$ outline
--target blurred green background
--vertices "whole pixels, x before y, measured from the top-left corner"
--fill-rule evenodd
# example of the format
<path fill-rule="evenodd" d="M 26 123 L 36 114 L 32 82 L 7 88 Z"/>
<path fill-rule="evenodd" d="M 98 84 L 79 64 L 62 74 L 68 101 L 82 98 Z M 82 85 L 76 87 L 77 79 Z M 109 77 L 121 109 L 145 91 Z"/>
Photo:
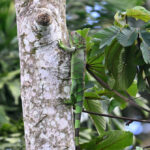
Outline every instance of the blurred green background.
<path fill-rule="evenodd" d="M 19 60 L 18 43 L 17 38 L 16 19 L 14 1 L 10 0 L 0 0 L 0 150 L 6 149 L 23 150 L 24 148 L 24 141 L 23 137 L 24 133 L 23 128 L 22 113 L 20 93 L 20 79 Z M 150 7 L 150 2 L 142 0 L 96 0 L 67 0 L 67 25 L 69 30 L 75 30 L 80 28 L 89 27 L 93 29 L 93 31 L 112 25 L 114 19 L 113 17 L 117 10 L 124 10 L 132 7 L 138 5 L 142 5 L 149 9 Z M 82 138 L 85 139 L 89 138 L 93 135 L 95 130 L 86 130 L 82 131 Z M 90 121 L 85 120 L 82 124 L 88 125 L 88 127 L 92 126 Z"/>
<path fill-rule="evenodd" d="M 21 138 L 23 134 L 23 130 L 22 113 L 20 95 L 20 78 L 19 61 L 19 57 L 17 39 L 16 19 L 15 12 L 14 4 L 12 0 L 1 0 L 0 3 L 0 149 L 8 148 L 13 146 L 14 142 L 17 149 L 17 143 L 20 148 L 20 146 Z"/>

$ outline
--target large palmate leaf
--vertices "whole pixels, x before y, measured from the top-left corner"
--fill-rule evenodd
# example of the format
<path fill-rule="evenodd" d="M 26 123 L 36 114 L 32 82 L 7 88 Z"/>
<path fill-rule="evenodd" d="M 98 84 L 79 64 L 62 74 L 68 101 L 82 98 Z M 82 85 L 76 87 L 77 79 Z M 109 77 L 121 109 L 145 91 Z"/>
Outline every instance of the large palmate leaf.
<path fill-rule="evenodd" d="M 146 10 L 144 7 L 140 6 L 136 6 L 136 7 L 129 9 L 128 8 L 126 12 L 127 16 L 132 17 L 136 19 L 140 19 L 146 22 L 148 22 L 150 19 L 150 11 Z"/>
<path fill-rule="evenodd" d="M 81 145 L 82 150 L 122 150 L 126 147 L 131 145 L 133 141 L 133 137 L 132 133 L 118 130 L 116 130 L 112 131 L 114 130 L 106 132 L 103 135 L 96 138 L 91 141 L 92 142 L 86 143 Z"/>
<path fill-rule="evenodd" d="M 106 48 L 105 53 L 105 59 L 106 67 L 107 67 L 109 71 L 112 75 L 115 80 L 115 83 L 114 88 L 121 89 L 119 90 L 124 90 L 128 88 L 132 83 L 136 73 L 136 69 L 135 56 L 135 48 L 134 46 L 132 47 L 123 48 L 116 40 L 114 40 L 111 45 Z"/>
<path fill-rule="evenodd" d="M 84 100 L 84 106 L 86 110 L 92 112 L 101 113 L 103 112 L 101 104 L 99 101 L 89 100 Z M 106 122 L 104 118 L 104 117 L 94 115 L 90 115 L 94 123 L 94 126 L 95 124 L 97 130 L 100 135 L 103 133 L 106 128 Z"/>
<path fill-rule="evenodd" d="M 125 28 L 123 29 L 118 33 L 117 38 L 120 44 L 125 47 L 130 46 L 134 43 L 138 36 L 138 34 L 135 28 Z"/>
<path fill-rule="evenodd" d="M 99 54 L 98 54 L 95 56 L 88 58 L 87 63 L 87 68 L 90 70 L 104 81 L 107 81 L 107 77 L 105 72 L 104 59 L 104 52 L 103 52 Z"/>
<path fill-rule="evenodd" d="M 120 29 L 114 26 L 110 26 L 112 27 L 105 28 L 104 30 L 100 30 L 99 32 L 94 35 L 94 37 L 95 37 L 99 39 L 101 39 L 101 43 L 100 48 L 102 48 L 106 46 L 109 46 L 114 39 L 116 38 L 117 34 L 118 33 Z"/>
<path fill-rule="evenodd" d="M 121 52 L 123 48 L 117 41 L 116 39 L 114 40 L 113 41 L 110 46 L 108 46 L 105 50 L 105 63 L 107 68 L 112 74 L 116 76 L 117 75 L 116 68 L 115 69 L 116 65 L 114 64 L 118 64 L 119 60 L 118 59 Z"/>
<path fill-rule="evenodd" d="M 87 64 L 89 65 L 91 69 L 93 69 L 97 71 L 101 71 L 100 72 L 102 71 L 103 73 L 104 69 L 103 71 L 104 67 L 103 62 L 104 58 L 104 54 L 103 53 L 92 57 L 87 60 Z"/>
<path fill-rule="evenodd" d="M 117 81 L 116 83 L 116 87 L 120 87 L 120 89 L 127 89 L 132 83 L 135 77 L 136 73 L 136 66 L 135 55 L 135 51 L 136 47 L 132 46 L 133 47 L 129 47 L 125 48 L 125 51 L 122 51 L 122 53 L 120 55 L 118 67 L 117 70 L 118 68 L 118 74 L 116 78 L 115 76 L 116 81 Z"/>
<path fill-rule="evenodd" d="M 90 49 L 88 50 L 87 48 L 87 61 L 90 61 L 88 60 L 93 59 L 93 57 L 97 57 L 99 55 L 103 55 L 104 51 L 104 48 L 100 49 L 100 47 L 101 39 L 97 38 L 93 38 L 92 36 L 91 41 L 90 43 L 93 43 L 92 45 L 90 44 L 91 45 Z"/>

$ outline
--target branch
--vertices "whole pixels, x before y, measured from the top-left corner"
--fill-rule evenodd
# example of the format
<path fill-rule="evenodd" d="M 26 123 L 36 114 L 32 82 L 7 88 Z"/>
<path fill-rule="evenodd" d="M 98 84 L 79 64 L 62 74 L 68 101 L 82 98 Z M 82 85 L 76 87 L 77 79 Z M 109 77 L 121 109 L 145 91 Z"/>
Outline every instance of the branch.
<path fill-rule="evenodd" d="M 143 149 L 148 148 L 150 148 L 150 145 L 148 146 L 143 147 Z"/>
<path fill-rule="evenodd" d="M 136 119 L 125 117 L 120 117 L 108 114 L 104 114 L 93 112 L 88 111 L 84 110 L 82 112 L 88 113 L 94 115 L 106 117 L 119 119 L 124 120 L 131 121 L 135 121 L 147 123 L 150 123 L 150 120 L 146 120 Z"/>
<path fill-rule="evenodd" d="M 130 98 L 128 98 L 121 94 L 117 91 L 113 89 L 111 89 L 109 85 L 106 83 L 99 77 L 91 71 L 88 67 L 88 66 L 87 64 L 86 68 L 90 75 L 92 75 L 96 80 L 100 85 L 101 83 L 101 87 L 102 86 L 108 90 L 114 92 L 114 93 L 125 101 L 136 107 L 145 111 L 149 113 L 150 113 L 150 110 L 147 109 L 141 106 L 140 106 L 133 101 L 133 97 L 132 99 Z"/>
<path fill-rule="evenodd" d="M 149 150 L 150 146 L 149 144 L 149 146 L 141 147 L 143 150 L 147 150 L 147 147 Z M 135 148 L 132 150 L 137 150 Z"/>

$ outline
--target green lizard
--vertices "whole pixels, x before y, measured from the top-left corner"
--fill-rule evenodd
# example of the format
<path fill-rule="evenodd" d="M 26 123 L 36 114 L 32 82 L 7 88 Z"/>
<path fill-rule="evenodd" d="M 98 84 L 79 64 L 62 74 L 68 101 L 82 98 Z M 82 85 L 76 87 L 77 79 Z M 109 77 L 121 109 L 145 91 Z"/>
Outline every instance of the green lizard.
<path fill-rule="evenodd" d="M 79 150 L 79 135 L 80 125 L 80 121 L 82 110 L 83 101 L 84 97 L 84 80 L 85 76 L 86 60 L 86 39 L 83 37 L 86 37 L 87 34 L 89 29 L 85 29 L 83 30 L 79 30 L 71 33 L 71 41 L 70 41 L 73 46 L 72 48 L 66 46 L 61 42 L 63 41 L 59 41 L 59 47 L 63 49 L 65 51 L 72 53 L 71 64 L 71 92 L 70 96 L 71 100 L 65 101 L 65 104 L 70 104 L 74 106 L 75 108 L 75 142 L 76 150 Z"/>

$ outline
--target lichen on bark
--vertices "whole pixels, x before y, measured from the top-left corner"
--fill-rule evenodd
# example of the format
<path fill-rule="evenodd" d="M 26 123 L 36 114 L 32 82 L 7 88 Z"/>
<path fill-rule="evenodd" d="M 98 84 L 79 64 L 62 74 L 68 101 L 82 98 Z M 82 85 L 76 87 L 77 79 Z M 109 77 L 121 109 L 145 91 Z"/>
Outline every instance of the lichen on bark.
<path fill-rule="evenodd" d="M 74 150 L 74 133 L 72 117 L 72 109 L 66 106 L 62 103 L 65 99 L 69 99 L 70 85 L 69 70 L 70 72 L 70 55 L 64 52 L 58 48 L 58 40 L 61 39 L 65 42 L 68 40 L 67 33 L 65 17 L 65 0 L 16 0 L 17 25 L 18 29 L 19 49 L 20 56 L 21 78 L 21 94 L 23 109 L 24 124 L 25 130 L 26 149 L 29 150 Z"/>

